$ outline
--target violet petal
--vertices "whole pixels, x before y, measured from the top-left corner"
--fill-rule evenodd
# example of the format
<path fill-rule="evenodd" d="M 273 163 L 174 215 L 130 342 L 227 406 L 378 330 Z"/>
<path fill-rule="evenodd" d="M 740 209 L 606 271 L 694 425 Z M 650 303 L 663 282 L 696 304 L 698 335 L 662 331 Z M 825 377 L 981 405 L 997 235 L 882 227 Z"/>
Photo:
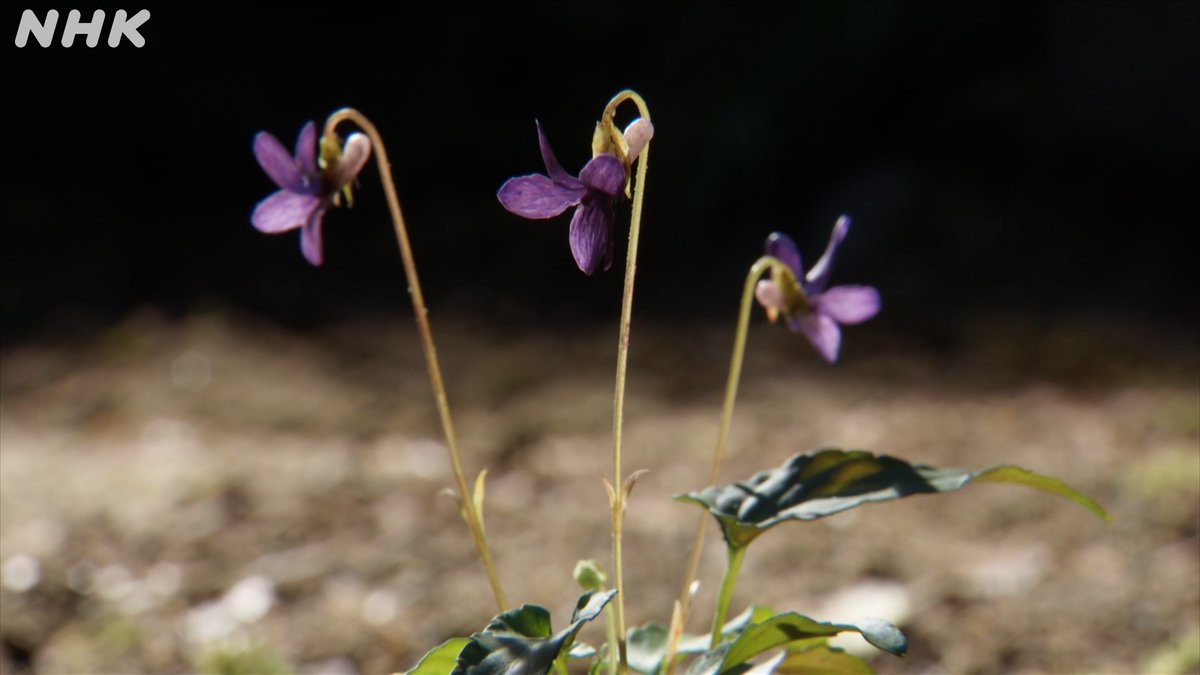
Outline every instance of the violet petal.
<path fill-rule="evenodd" d="M 611 196 L 615 196 L 623 189 L 625 180 L 625 171 L 619 160 L 613 155 L 601 154 L 590 160 L 582 169 L 578 179 L 590 189 L 599 191 Z"/>
<path fill-rule="evenodd" d="M 830 363 L 836 362 L 840 345 L 841 333 L 837 323 L 832 318 L 819 313 L 813 312 L 794 317 L 791 322 L 791 327 L 805 335 L 823 358 Z"/>
<path fill-rule="evenodd" d="M 844 285 L 830 288 L 813 299 L 816 312 L 827 316 L 842 324 L 856 324 L 866 321 L 877 314 L 881 305 L 880 295 L 874 287 L 861 285 Z"/>
<path fill-rule="evenodd" d="M 268 132 L 260 132 L 254 137 L 253 148 L 256 159 L 263 170 L 279 188 L 296 192 L 303 191 L 304 179 L 294 159 L 276 137 Z"/>
<path fill-rule="evenodd" d="M 314 122 L 310 121 L 302 128 L 297 138 L 295 149 L 295 160 L 304 174 L 315 175 L 318 171 L 316 156 L 317 148 L 317 134 Z"/>
<path fill-rule="evenodd" d="M 585 274 L 590 275 L 601 266 L 606 270 L 612 265 L 612 239 L 611 234 L 613 214 L 611 199 L 599 198 L 584 203 L 576 209 L 569 227 L 569 242 L 574 259 L 579 267 Z"/>
<path fill-rule="evenodd" d="M 552 181 L 561 185 L 573 187 L 578 181 L 574 177 L 569 175 L 560 165 L 551 148 L 549 142 L 539 121 L 535 120 L 538 134 L 539 148 L 545 165 L 547 170 L 547 174 Z"/>
<path fill-rule="evenodd" d="M 806 291 L 811 294 L 820 293 L 826 286 L 831 274 L 836 250 L 848 232 L 851 221 L 847 215 L 841 215 L 836 222 L 826 249 L 821 257 L 809 272 L 806 278 Z"/>
<path fill-rule="evenodd" d="M 525 218 L 538 219 L 550 218 L 561 214 L 568 208 L 579 204 L 587 190 L 580 184 L 575 187 L 564 186 L 556 183 L 549 178 L 538 174 L 511 178 L 502 185 L 497 194 L 499 200 L 506 210 Z"/>
<path fill-rule="evenodd" d="M 254 227 L 263 233 L 278 233 L 298 228 L 309 222 L 313 214 L 321 205 L 321 197 L 282 189 L 273 193 L 258 203 L 252 213 L 251 220 Z"/>
<path fill-rule="evenodd" d="M 325 209 L 319 208 L 312 215 L 309 221 L 305 223 L 301 233 L 301 247 L 304 257 L 314 266 L 320 266 L 323 262 L 322 226 Z"/>
<path fill-rule="evenodd" d="M 793 240 L 785 234 L 778 232 L 773 232 L 767 239 L 765 246 L 765 254 L 781 261 L 791 269 L 798 279 L 803 278 L 802 263 L 797 247 Z"/>

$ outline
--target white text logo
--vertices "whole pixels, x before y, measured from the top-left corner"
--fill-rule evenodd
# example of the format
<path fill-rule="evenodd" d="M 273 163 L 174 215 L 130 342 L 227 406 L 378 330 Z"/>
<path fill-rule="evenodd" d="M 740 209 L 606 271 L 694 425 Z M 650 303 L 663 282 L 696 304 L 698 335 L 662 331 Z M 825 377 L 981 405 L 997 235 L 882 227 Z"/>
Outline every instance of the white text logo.
<path fill-rule="evenodd" d="M 40 21 L 33 10 L 27 9 L 23 12 L 14 42 L 17 48 L 25 47 L 31 34 L 42 48 L 50 47 L 53 41 L 59 18 L 59 11 L 51 9 L 47 12 L 44 20 Z M 89 22 L 82 22 L 80 10 L 69 10 L 61 35 L 61 45 L 65 48 L 72 47 L 77 36 L 84 36 L 86 45 L 91 49 L 99 43 L 106 13 L 102 10 L 95 10 Z M 145 38 L 137 31 L 150 17 L 150 10 L 143 9 L 130 17 L 125 10 L 118 10 L 114 13 L 108 34 L 107 44 L 111 47 L 117 47 L 123 37 L 136 47 L 141 49 L 145 44 Z"/>

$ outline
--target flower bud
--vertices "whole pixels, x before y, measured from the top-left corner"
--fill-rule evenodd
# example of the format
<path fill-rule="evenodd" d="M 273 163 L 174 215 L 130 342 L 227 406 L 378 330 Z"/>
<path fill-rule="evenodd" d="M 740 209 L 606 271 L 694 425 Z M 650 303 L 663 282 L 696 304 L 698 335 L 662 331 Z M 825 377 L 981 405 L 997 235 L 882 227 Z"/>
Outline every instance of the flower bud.
<path fill-rule="evenodd" d="M 337 186 L 342 187 L 352 183 L 371 155 L 371 144 L 367 136 L 361 133 L 352 133 L 346 140 L 343 146 L 340 159 L 336 168 L 334 178 Z"/>
<path fill-rule="evenodd" d="M 576 565 L 573 572 L 573 576 L 583 589 L 593 591 L 598 591 L 602 589 L 607 579 L 598 562 L 594 560 L 579 560 Z"/>
<path fill-rule="evenodd" d="M 755 288 L 755 296 L 760 305 L 765 309 L 769 320 L 772 322 L 776 321 L 780 312 L 786 310 L 787 306 L 783 292 L 774 281 L 763 279 L 758 282 Z"/>
<path fill-rule="evenodd" d="M 642 150 L 651 139 L 654 133 L 654 129 L 652 123 L 645 119 L 639 117 L 631 122 L 625 129 L 623 133 L 623 137 L 628 149 L 627 160 L 630 164 L 635 160 Z"/>

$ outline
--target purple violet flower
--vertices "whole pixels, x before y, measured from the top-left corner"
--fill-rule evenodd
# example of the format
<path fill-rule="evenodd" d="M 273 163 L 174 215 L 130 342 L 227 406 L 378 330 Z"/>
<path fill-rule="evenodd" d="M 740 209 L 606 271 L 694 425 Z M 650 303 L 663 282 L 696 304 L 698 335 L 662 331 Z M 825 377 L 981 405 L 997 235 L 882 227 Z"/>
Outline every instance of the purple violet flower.
<path fill-rule="evenodd" d="M 756 298 L 765 309 L 772 322 L 782 313 L 792 331 L 803 333 L 824 359 L 831 363 L 837 360 L 841 337 L 840 324 L 852 325 L 866 321 L 878 313 L 881 303 L 878 291 L 873 287 L 861 285 L 846 285 L 827 288 L 836 250 L 848 232 L 850 219 L 843 215 L 836 222 L 826 249 L 819 261 L 805 274 L 797 246 L 787 235 L 777 232 L 770 235 L 766 243 L 766 254 L 785 264 L 792 274 L 773 270 L 771 278 L 759 281 L 755 290 Z"/>
<path fill-rule="evenodd" d="M 539 144 L 547 175 L 534 174 L 511 178 L 502 185 L 496 195 L 504 208 L 514 214 L 531 219 L 547 219 L 559 215 L 572 206 L 576 207 L 569 229 L 569 243 L 574 258 L 581 271 L 590 276 L 597 268 L 610 269 L 613 258 L 612 232 L 614 219 L 613 202 L 622 192 L 625 181 L 625 170 L 618 158 L 608 154 L 600 154 L 592 158 L 582 169 L 577 177 L 567 174 L 556 159 L 539 121 L 537 125 Z"/>
<path fill-rule="evenodd" d="M 312 265 L 319 266 L 324 261 L 321 231 L 323 217 L 328 207 L 339 205 L 338 192 L 351 183 L 365 164 L 370 154 L 370 142 L 361 134 L 351 134 L 341 151 L 334 149 L 331 157 L 320 166 L 317 157 L 317 133 L 315 124 L 310 121 L 301 130 L 292 156 L 275 136 L 267 132 L 260 132 L 255 136 L 253 148 L 256 159 L 264 171 L 280 189 L 258 203 L 251 216 L 252 224 L 261 232 L 274 234 L 301 228 L 301 252 Z"/>

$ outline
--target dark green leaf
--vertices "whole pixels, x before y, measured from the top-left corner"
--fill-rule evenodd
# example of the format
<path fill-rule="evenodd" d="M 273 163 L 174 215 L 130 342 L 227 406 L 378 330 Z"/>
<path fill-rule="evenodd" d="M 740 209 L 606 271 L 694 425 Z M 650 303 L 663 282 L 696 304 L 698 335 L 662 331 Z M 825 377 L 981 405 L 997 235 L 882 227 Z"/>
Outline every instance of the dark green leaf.
<path fill-rule="evenodd" d="M 580 596 L 572 616 L 572 625 L 581 625 L 596 618 L 616 593 L 616 590 L 606 592 L 587 592 Z"/>
<path fill-rule="evenodd" d="M 1009 482 L 1028 486 L 1068 498 L 1108 520 L 1108 515 L 1097 503 L 1059 480 L 1013 466 L 998 466 L 978 471 L 939 469 L 923 465 L 913 465 L 898 459 L 861 450 L 827 449 L 792 457 L 779 468 L 757 473 L 747 481 L 676 496 L 678 500 L 694 503 L 705 508 L 717 518 L 727 541 L 732 546 L 744 546 L 771 527 L 789 520 L 811 520 L 827 516 L 871 502 L 887 501 L 912 495 L 955 491 L 974 481 Z"/>
<path fill-rule="evenodd" d="M 451 675 L 543 675 L 548 672 L 564 647 L 568 648 L 582 625 L 597 617 L 616 592 L 609 591 L 602 593 L 585 593 L 578 602 L 573 622 L 564 630 L 551 636 L 549 612 L 540 606 L 528 605 L 502 613 L 493 619 L 484 631 L 474 634 L 460 652 Z"/>
<path fill-rule="evenodd" d="M 515 609 L 509 610 L 493 618 L 484 631 L 489 632 L 501 632 L 516 633 L 528 637 L 548 637 L 552 631 L 549 611 L 540 606 L 527 604 Z"/>

